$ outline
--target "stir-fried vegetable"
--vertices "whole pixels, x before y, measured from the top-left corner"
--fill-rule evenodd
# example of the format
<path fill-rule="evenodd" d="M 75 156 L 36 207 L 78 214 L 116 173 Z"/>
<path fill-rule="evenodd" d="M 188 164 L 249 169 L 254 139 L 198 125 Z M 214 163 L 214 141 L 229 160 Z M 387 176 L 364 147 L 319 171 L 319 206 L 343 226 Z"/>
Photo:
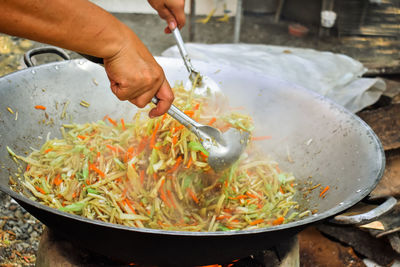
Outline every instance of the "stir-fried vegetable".
<path fill-rule="evenodd" d="M 154 119 L 149 119 L 140 112 L 135 115 L 132 122 L 118 121 L 106 116 L 104 120 L 93 123 L 64 125 L 62 131 L 63 139 L 48 140 L 41 149 L 32 153 L 27 157 L 17 156 L 9 149 L 11 155 L 25 161 L 29 164 L 24 174 L 24 184 L 37 201 L 60 210 L 103 221 L 131 226 L 186 231 L 222 231 L 248 229 L 272 226 L 288 222 L 297 218 L 299 213 L 294 210 L 297 204 L 292 198 L 295 192 L 293 185 L 295 178 L 289 173 L 281 172 L 277 163 L 256 152 L 246 153 L 230 168 L 220 173 L 215 173 L 207 163 L 208 152 L 202 147 L 195 135 L 167 115 Z M 206 112 L 208 103 L 206 98 L 197 97 L 180 87 L 175 89 L 175 104 L 184 110 L 186 114 L 201 122 L 225 130 L 232 126 L 250 131 L 254 128 L 249 117 L 236 113 L 223 114 L 218 111 Z M 249 144 L 249 151 L 255 149 Z"/>

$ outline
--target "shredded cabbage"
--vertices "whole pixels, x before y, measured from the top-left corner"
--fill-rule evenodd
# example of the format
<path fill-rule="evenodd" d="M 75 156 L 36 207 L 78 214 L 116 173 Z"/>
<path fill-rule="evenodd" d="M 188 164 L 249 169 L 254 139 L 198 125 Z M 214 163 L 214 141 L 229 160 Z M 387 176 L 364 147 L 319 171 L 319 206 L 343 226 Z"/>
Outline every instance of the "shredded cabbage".
<path fill-rule="evenodd" d="M 295 179 L 291 173 L 281 172 L 276 162 L 255 151 L 256 147 L 250 143 L 246 152 L 231 168 L 216 174 L 207 163 L 208 154 L 198 141 L 195 135 L 167 115 L 150 120 L 142 111 L 136 114 L 131 122 L 117 121 L 107 117 L 102 121 L 92 123 L 67 125 L 62 129 L 63 139 L 48 140 L 39 151 L 34 151 L 27 157 L 19 157 L 10 150 L 11 155 L 27 162 L 28 167 L 24 174 L 24 184 L 38 202 L 63 211 L 84 216 L 88 218 L 135 227 L 142 227 L 184 231 L 227 231 L 267 227 L 289 222 L 299 217 L 298 204 L 292 199 L 296 191 L 294 185 Z M 235 127 L 250 131 L 254 128 L 250 117 L 241 114 L 229 112 L 224 113 L 213 107 L 209 99 L 195 96 L 178 85 L 175 89 L 175 104 L 196 120 L 224 130 Z"/>

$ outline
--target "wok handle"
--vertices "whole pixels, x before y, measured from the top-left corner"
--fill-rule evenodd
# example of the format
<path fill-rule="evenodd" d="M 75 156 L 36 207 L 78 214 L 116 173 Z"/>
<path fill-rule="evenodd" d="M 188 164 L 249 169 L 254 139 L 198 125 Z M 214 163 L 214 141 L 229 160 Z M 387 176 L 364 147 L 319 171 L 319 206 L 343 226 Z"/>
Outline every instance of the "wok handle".
<path fill-rule="evenodd" d="M 63 50 L 59 48 L 51 46 L 47 46 L 45 47 L 41 47 L 32 49 L 26 52 L 24 56 L 24 61 L 27 67 L 32 67 L 36 65 L 32 62 L 32 57 L 36 55 L 44 54 L 48 53 L 52 54 L 56 54 L 66 60 L 70 60 L 70 58 L 68 54 Z"/>
<path fill-rule="evenodd" d="M 365 224 L 376 220 L 381 216 L 382 216 L 386 214 L 393 209 L 393 208 L 397 203 L 397 202 L 396 198 L 392 197 L 388 197 L 385 201 L 377 207 L 365 213 L 354 215 L 338 215 L 334 217 L 329 221 L 336 224 Z"/>

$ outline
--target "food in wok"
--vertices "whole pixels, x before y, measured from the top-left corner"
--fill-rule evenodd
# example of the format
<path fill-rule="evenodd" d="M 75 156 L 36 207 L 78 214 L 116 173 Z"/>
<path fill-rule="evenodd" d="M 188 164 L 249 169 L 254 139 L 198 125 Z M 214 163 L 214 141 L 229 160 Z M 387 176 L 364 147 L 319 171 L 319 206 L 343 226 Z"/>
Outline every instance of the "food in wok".
<path fill-rule="evenodd" d="M 218 173 L 214 172 L 207 163 L 207 152 L 201 145 L 194 134 L 167 115 L 153 119 L 148 118 L 143 111 L 137 113 L 131 122 L 125 122 L 123 119 L 116 121 L 107 115 L 103 120 L 92 123 L 63 125 L 61 129 L 63 138 L 47 140 L 40 150 L 35 150 L 27 157 L 17 155 L 8 148 L 13 157 L 26 163 L 26 170 L 21 174 L 24 188 L 21 192 L 34 200 L 60 210 L 93 219 L 130 226 L 182 231 L 225 231 L 251 229 L 276 225 L 289 222 L 309 214 L 310 210 L 300 212 L 297 202 L 293 200 L 295 192 L 295 177 L 291 174 L 280 170 L 277 162 L 273 161 L 257 150 L 254 144 L 264 137 L 253 137 L 246 151 L 236 163 L 226 170 Z M 187 91 L 181 86 L 176 86 L 175 93 L 176 99 L 174 103 L 188 115 L 201 122 L 224 130 L 234 127 L 251 132 L 253 128 L 250 117 L 235 112 L 231 109 L 219 108 L 209 98 L 197 96 L 191 91 Z"/>

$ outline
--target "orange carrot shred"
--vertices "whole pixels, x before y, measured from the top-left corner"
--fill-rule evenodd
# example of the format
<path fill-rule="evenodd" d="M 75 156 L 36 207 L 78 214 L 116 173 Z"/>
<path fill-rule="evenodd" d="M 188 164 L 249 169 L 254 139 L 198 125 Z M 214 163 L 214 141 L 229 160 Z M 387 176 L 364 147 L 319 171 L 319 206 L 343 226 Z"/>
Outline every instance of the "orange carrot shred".
<path fill-rule="evenodd" d="M 192 198 L 196 204 L 200 202 L 199 201 L 195 193 L 192 189 L 188 187 L 187 190 L 187 191 Z"/>
<path fill-rule="evenodd" d="M 208 154 L 207 156 L 203 151 L 200 151 L 200 153 L 204 158 L 208 158 Z"/>
<path fill-rule="evenodd" d="M 135 210 L 131 204 L 129 198 L 128 200 L 126 197 L 125 202 L 128 206 L 131 211 L 135 214 L 137 214 Z"/>
<path fill-rule="evenodd" d="M 58 174 L 57 175 L 53 181 L 53 183 L 57 186 L 58 186 L 62 183 L 62 179 L 60 179 L 61 175 L 60 173 Z"/>
<path fill-rule="evenodd" d="M 140 183 L 143 184 L 144 182 L 145 175 L 145 171 L 143 170 L 141 170 L 140 173 Z"/>
<path fill-rule="evenodd" d="M 278 218 L 271 223 L 274 225 L 279 225 L 283 223 L 284 221 L 284 217 L 280 217 Z"/>
<path fill-rule="evenodd" d="M 194 111 L 192 110 L 188 110 L 184 111 L 184 112 L 187 116 L 192 117 L 194 116 Z"/>
<path fill-rule="evenodd" d="M 116 121 L 115 121 L 109 117 L 107 116 L 108 121 L 115 126 L 117 126 L 117 125 Z"/>
<path fill-rule="evenodd" d="M 273 138 L 270 136 L 260 136 L 256 137 L 252 137 L 251 140 L 254 141 L 258 141 L 267 140 Z"/>
<path fill-rule="evenodd" d="M 107 144 L 106 147 L 115 152 L 116 152 L 117 154 L 119 149 L 117 147 Z"/>
<path fill-rule="evenodd" d="M 146 135 L 140 142 L 137 149 L 137 153 L 140 154 L 146 147 L 148 141 L 148 137 Z"/>
<path fill-rule="evenodd" d="M 245 195 L 239 195 L 235 197 L 230 197 L 228 198 L 234 200 L 237 199 L 244 199 L 248 197 Z"/>
<path fill-rule="evenodd" d="M 175 145 L 176 145 L 178 141 L 178 137 L 175 135 L 172 140 L 172 144 Z"/>
<path fill-rule="evenodd" d="M 43 194 L 47 194 L 46 193 L 43 189 L 38 186 L 35 186 L 35 189 L 41 193 Z"/>
<path fill-rule="evenodd" d="M 282 194 L 286 194 L 285 193 L 282 188 L 281 186 L 279 189 L 279 190 Z"/>
<path fill-rule="evenodd" d="M 100 169 L 98 169 L 94 164 L 90 164 L 89 166 L 89 170 L 93 170 L 94 171 L 98 174 L 103 178 L 105 177 L 104 171 L 103 173 Z"/>
<path fill-rule="evenodd" d="M 46 154 L 49 152 L 53 150 L 53 148 L 48 148 L 50 149 L 47 149 L 43 152 Z"/>
<path fill-rule="evenodd" d="M 86 136 L 81 135 L 77 135 L 78 138 L 82 140 L 85 140 L 86 138 Z"/>
<path fill-rule="evenodd" d="M 213 119 L 212 117 L 208 123 L 209 126 L 210 124 L 210 126 L 216 122 L 216 118 L 214 116 Z"/>
<path fill-rule="evenodd" d="M 247 191 L 246 194 L 247 195 L 251 197 L 252 198 L 258 199 L 258 196 L 255 195 Z"/>
<path fill-rule="evenodd" d="M 174 208 L 177 208 L 174 200 L 173 193 L 172 194 L 171 190 L 168 189 L 167 192 L 168 197 Z"/>
<path fill-rule="evenodd" d="M 122 129 L 125 130 L 126 130 L 125 123 L 123 118 L 119 119 L 121 120 Z"/>
<path fill-rule="evenodd" d="M 216 220 L 221 220 L 232 217 L 231 215 L 220 215 L 216 217 Z"/>
<path fill-rule="evenodd" d="M 35 109 L 43 110 L 46 110 L 46 107 L 41 105 L 37 105 L 36 104 Z"/>
<path fill-rule="evenodd" d="M 182 156 L 179 156 L 175 164 L 172 168 L 167 171 L 169 172 L 173 172 L 178 169 L 179 166 L 182 160 Z"/>
<path fill-rule="evenodd" d="M 330 186 L 326 186 L 323 190 L 323 192 L 322 190 L 319 196 L 320 197 L 324 196 L 324 195 L 330 188 Z"/>
<path fill-rule="evenodd" d="M 152 136 L 150 142 L 150 147 L 154 149 L 155 148 L 156 134 L 159 128 L 160 124 L 161 123 L 157 123 L 153 131 Z"/>
<path fill-rule="evenodd" d="M 249 225 L 256 225 L 261 223 L 264 222 L 264 219 L 259 219 L 255 220 L 249 223 Z"/>
<path fill-rule="evenodd" d="M 32 167 L 28 164 L 26 167 L 26 168 L 27 173 L 30 169 Z"/>
<path fill-rule="evenodd" d="M 165 120 L 167 116 L 167 113 L 165 113 L 162 118 L 161 122 L 162 124 Z"/>
<path fill-rule="evenodd" d="M 282 173 L 281 172 L 281 171 L 278 165 L 275 165 L 275 168 L 278 174 Z"/>
<path fill-rule="evenodd" d="M 192 164 L 192 157 L 190 157 L 188 162 L 186 168 L 190 168 L 190 167 Z"/>

